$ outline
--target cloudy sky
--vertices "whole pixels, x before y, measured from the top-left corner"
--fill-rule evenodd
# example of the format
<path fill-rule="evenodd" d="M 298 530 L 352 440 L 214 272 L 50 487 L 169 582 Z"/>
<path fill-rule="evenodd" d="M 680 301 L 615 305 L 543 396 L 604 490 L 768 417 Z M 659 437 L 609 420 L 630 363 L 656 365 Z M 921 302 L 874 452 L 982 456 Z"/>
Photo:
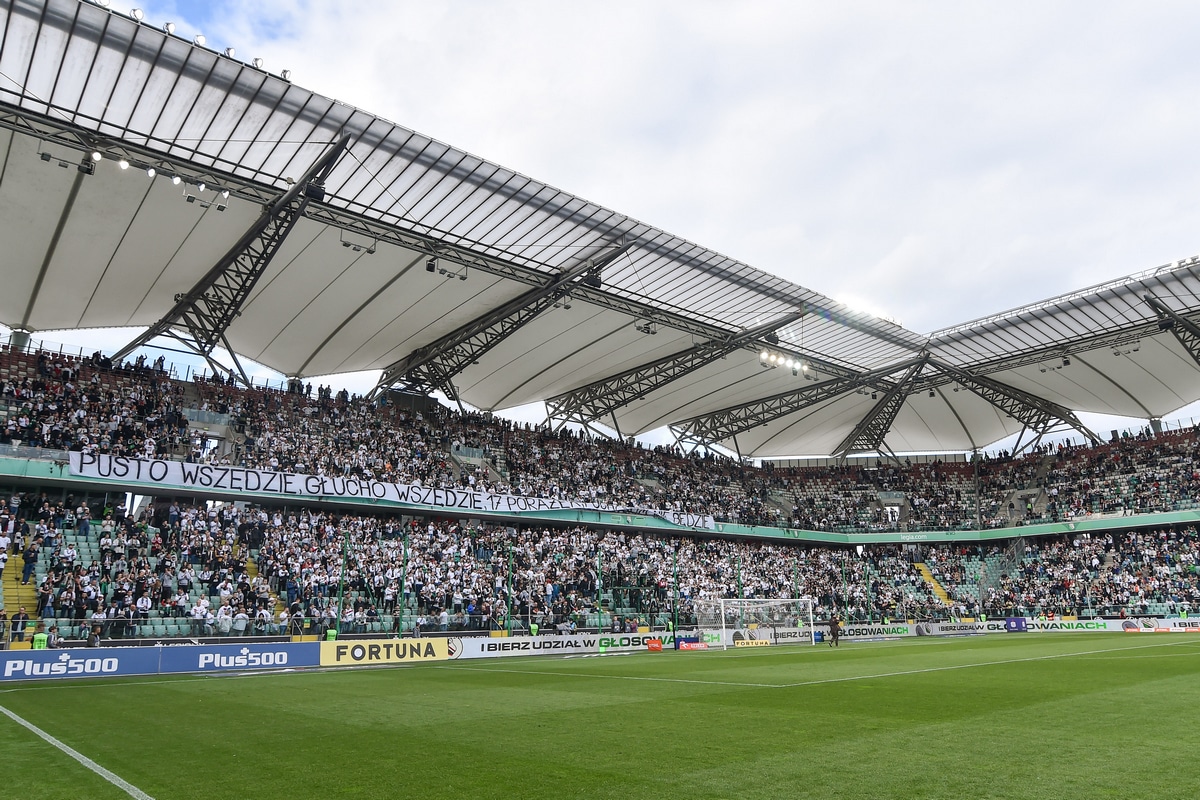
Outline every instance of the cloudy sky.
<path fill-rule="evenodd" d="M 235 48 L 238 59 L 262 57 L 271 72 L 289 68 L 294 82 L 445 141 L 923 333 L 1200 253 L 1200 160 L 1193 155 L 1200 132 L 1200 58 L 1195 57 L 1200 5 L 1186 2 L 962 3 L 940 2 L 529 2 L 306 2 L 302 0 L 113 0 L 114 9 L 143 8 L 147 23 L 175 22 L 180 35 L 204 34 L 213 49 Z"/>
<path fill-rule="evenodd" d="M 233 47 L 240 58 L 263 57 L 269 70 L 291 69 L 293 81 L 437 138 L 924 333 L 932 330 L 1200 253 L 1200 161 L 1192 156 L 1200 129 L 1200 60 L 1195 56 L 1200 7 L 1192 3 L 655 2 L 302 2 L 295 0 L 163 2 L 142 2 L 148 22 L 175 21 L 179 33 L 204 33 L 211 48 Z"/>

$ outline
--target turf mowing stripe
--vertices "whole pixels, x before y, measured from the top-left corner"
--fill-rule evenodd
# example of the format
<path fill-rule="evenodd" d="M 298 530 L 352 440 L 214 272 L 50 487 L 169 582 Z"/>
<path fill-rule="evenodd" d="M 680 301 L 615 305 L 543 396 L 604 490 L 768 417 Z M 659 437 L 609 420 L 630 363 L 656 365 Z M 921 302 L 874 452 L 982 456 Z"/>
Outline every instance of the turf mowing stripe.
<path fill-rule="evenodd" d="M 788 688 L 891 677 L 946 671 L 970 668 L 1050 660 L 1114 652 L 1181 645 L 1187 642 L 1171 642 L 1169 643 L 1152 644 L 1056 654 L 956 665 L 951 665 L 868 675 L 842 677 L 785 684 L 777 688 Z"/>
<path fill-rule="evenodd" d="M 656 684 L 706 684 L 710 686 L 747 686 L 753 688 L 783 688 L 791 684 L 743 684 L 743 682 L 730 680 L 698 680 L 690 678 L 651 678 L 647 675 L 595 675 L 579 672 L 548 672 L 544 669 L 506 669 L 482 667 L 445 667 L 440 664 L 430 664 L 431 669 L 451 669 L 460 672 L 500 672 L 513 673 L 517 675 L 562 675 L 566 678 L 615 678 L 619 680 L 646 680 L 656 682 Z"/>
<path fill-rule="evenodd" d="M 774 684 L 657 677 L 648 676 L 602 675 L 587 673 L 499 668 L 438 665 L 427 665 L 432 669 L 469 671 L 607 679 L 730 686 L 749 688 L 766 688 L 779 689 L 874 679 L 1007 664 L 1040 661 L 1113 652 L 1191 644 L 1187 642 L 1174 642 L 1064 653 L 1060 654 L 935 667 L 858 676 L 850 676 L 784 684 Z"/>
<path fill-rule="evenodd" d="M 72 758 L 137 800 L 155 800 L 151 796 L 126 781 L 26 720 L 0 705 L 0 712 Z"/>

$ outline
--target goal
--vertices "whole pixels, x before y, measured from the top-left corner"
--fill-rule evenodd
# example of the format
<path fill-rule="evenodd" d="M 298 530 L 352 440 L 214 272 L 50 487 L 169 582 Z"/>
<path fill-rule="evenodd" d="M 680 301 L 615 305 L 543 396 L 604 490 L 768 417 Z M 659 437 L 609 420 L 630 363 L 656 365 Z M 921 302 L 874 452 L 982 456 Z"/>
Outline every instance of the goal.
<path fill-rule="evenodd" d="M 814 644 L 813 598 L 804 597 L 791 599 L 696 599 L 692 601 L 698 629 L 720 632 L 721 650 L 730 647 L 783 644 Z"/>

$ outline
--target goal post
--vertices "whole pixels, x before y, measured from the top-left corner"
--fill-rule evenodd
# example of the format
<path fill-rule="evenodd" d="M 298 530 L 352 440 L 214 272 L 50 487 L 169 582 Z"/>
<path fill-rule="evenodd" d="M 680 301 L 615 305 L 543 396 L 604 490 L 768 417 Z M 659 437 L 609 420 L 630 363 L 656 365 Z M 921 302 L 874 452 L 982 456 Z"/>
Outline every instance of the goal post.
<path fill-rule="evenodd" d="M 813 611 L 816 602 L 810 597 L 787 599 L 745 599 L 729 598 L 692 600 L 697 626 L 701 630 L 720 631 L 721 650 L 729 647 L 783 644 L 815 644 Z"/>

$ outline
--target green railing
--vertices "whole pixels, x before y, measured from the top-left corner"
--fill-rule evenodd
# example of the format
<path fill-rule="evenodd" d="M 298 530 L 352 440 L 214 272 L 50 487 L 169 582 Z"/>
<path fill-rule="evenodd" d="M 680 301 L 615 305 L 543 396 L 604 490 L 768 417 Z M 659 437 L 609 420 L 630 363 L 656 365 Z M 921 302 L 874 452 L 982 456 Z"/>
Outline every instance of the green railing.
<path fill-rule="evenodd" d="M 491 512 L 453 510 L 433 505 L 411 504 L 365 498 L 356 498 L 290 495 L 288 501 L 317 503 L 382 512 L 429 513 L 477 518 L 493 521 L 527 522 L 534 520 L 563 524 L 644 530 L 662 533 L 682 533 L 841 545 L 884 543 L 986 542 L 1010 539 L 1018 536 L 1031 537 L 1200 523 L 1200 509 L 1193 508 L 1158 513 L 1086 517 L 1072 521 L 978 530 L 872 531 L 820 531 L 718 522 L 711 528 L 683 526 L 654 516 L 627 512 L 585 509 Z M 250 499 L 280 501 L 280 495 L 246 492 L 201 491 L 194 487 L 173 487 L 157 483 L 78 477 L 70 475 L 64 452 L 40 451 L 48 456 L 37 458 L 0 454 L 0 476 L 27 481 L 82 487 L 102 485 L 142 494 L 163 494 L 165 490 L 185 495 L 201 495 L 218 499 Z"/>

